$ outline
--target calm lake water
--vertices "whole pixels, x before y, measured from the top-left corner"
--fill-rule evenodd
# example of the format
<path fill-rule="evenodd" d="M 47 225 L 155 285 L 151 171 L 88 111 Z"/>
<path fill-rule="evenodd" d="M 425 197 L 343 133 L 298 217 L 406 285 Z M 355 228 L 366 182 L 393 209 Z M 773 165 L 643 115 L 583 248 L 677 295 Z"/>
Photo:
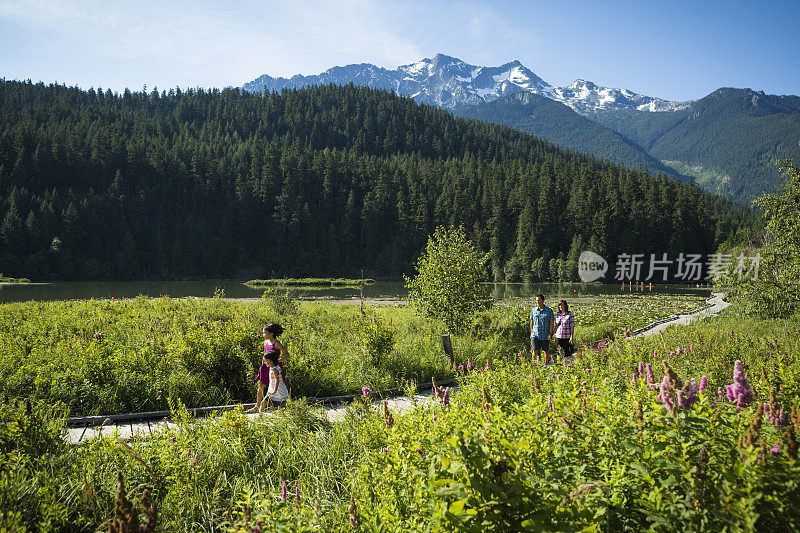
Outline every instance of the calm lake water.
<path fill-rule="evenodd" d="M 128 282 L 65 282 L 45 284 L 0 285 L 0 303 L 34 300 L 38 301 L 79 299 L 128 298 L 144 295 L 152 297 L 169 296 L 174 298 L 189 297 L 212 297 L 217 289 L 222 289 L 227 298 L 258 298 L 264 293 L 264 289 L 252 289 L 236 281 L 176 281 L 148 282 L 132 281 Z M 620 284 L 536 284 L 486 283 L 486 292 L 496 299 L 527 297 L 540 293 L 546 294 L 549 300 L 558 297 L 611 294 L 621 294 Z M 300 299 L 342 299 L 359 298 L 361 293 L 358 288 L 293 288 L 292 292 Z M 365 298 L 401 298 L 407 295 L 403 282 L 378 282 L 364 287 L 363 294 Z M 689 289 L 685 286 L 671 285 L 653 286 L 652 293 L 669 294 L 709 294 L 708 290 Z"/>

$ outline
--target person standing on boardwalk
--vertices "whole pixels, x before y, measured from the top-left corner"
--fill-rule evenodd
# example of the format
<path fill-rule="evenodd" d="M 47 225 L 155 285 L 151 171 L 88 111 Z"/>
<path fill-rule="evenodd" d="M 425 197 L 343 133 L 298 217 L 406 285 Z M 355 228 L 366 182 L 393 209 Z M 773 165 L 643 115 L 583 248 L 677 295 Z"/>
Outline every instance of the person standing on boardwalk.
<path fill-rule="evenodd" d="M 556 345 L 554 352 L 560 347 L 562 351 L 562 362 L 571 364 L 574 351 L 574 334 L 575 324 L 574 315 L 569 311 L 569 307 L 566 300 L 561 300 L 558 305 L 558 311 L 555 316 L 555 333 Z"/>
<path fill-rule="evenodd" d="M 539 293 L 536 297 L 536 306 L 531 310 L 530 317 L 531 343 L 531 349 L 536 360 L 539 360 L 541 350 L 545 352 L 545 364 L 550 364 L 550 348 L 549 344 L 554 334 L 554 315 L 552 309 L 544 305 L 544 295 Z"/>

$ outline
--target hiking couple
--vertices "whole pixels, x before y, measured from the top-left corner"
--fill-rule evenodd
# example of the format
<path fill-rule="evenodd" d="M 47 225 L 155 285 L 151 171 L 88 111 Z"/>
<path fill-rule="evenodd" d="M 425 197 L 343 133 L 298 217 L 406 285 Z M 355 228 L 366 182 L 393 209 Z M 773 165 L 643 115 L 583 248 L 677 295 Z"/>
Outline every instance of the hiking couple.
<path fill-rule="evenodd" d="M 575 325 L 574 316 L 569 310 L 566 300 L 561 300 L 558 304 L 558 313 L 554 315 L 552 309 L 544 305 L 544 295 L 539 293 L 536 297 L 536 305 L 530 312 L 531 349 L 534 359 L 538 361 L 540 356 L 540 350 L 545 352 L 545 365 L 555 364 L 555 351 L 560 347 L 562 351 L 562 362 L 571 364 L 574 351 L 574 333 Z M 555 337 L 556 343 L 555 350 L 551 361 L 550 341 Z"/>

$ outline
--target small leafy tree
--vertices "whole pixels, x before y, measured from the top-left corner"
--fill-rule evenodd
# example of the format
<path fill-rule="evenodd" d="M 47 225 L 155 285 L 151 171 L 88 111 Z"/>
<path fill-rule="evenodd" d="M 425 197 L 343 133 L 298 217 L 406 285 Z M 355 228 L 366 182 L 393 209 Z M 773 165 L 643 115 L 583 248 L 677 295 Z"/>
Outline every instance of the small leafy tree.
<path fill-rule="evenodd" d="M 754 205 L 762 209 L 767 220 L 766 231 L 763 246 L 759 251 L 761 258 L 757 276 L 743 279 L 736 292 L 744 305 L 750 310 L 768 316 L 787 316 L 800 309 L 800 170 L 789 159 L 779 161 L 785 180 L 776 194 L 768 194 L 756 199 Z"/>
<path fill-rule="evenodd" d="M 463 227 L 448 229 L 440 226 L 430 238 L 425 251 L 419 259 L 416 266 L 417 274 L 413 279 L 404 276 L 409 293 L 409 301 L 423 316 L 442 321 L 448 330 L 454 333 L 461 333 L 470 322 L 475 312 L 489 307 L 491 302 L 478 284 L 484 273 L 484 266 L 488 257 L 480 257 L 476 249 L 467 239 Z"/>

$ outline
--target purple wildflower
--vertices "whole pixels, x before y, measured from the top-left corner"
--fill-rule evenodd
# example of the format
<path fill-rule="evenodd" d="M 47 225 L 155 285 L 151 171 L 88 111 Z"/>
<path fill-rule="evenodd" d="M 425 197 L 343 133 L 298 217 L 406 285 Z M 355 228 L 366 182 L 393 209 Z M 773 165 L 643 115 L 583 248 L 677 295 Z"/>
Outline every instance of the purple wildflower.
<path fill-rule="evenodd" d="M 775 442 L 774 446 L 769 450 L 769 453 L 774 456 L 779 456 L 780 452 L 779 442 Z"/>
<path fill-rule="evenodd" d="M 368 397 L 369 397 L 373 394 L 372 393 L 371 389 L 365 386 L 362 387 L 362 392 L 363 396 Z"/>
<path fill-rule="evenodd" d="M 733 375 L 734 383 L 726 386 L 727 397 L 730 402 L 736 404 L 738 410 L 741 410 L 752 402 L 752 392 L 749 385 L 746 374 L 744 373 L 741 360 L 736 360 L 734 366 L 734 371 Z"/>
<path fill-rule="evenodd" d="M 707 387 L 707 377 L 708 376 L 705 375 L 701 376 L 699 387 L 699 391 L 704 393 Z"/>
<path fill-rule="evenodd" d="M 681 390 L 677 394 L 677 402 L 679 407 L 683 410 L 689 410 L 698 399 L 698 394 L 699 388 L 697 383 L 693 377 L 689 383 Z"/>
<path fill-rule="evenodd" d="M 102 338 L 102 334 L 98 331 L 97 330 L 94 334 L 94 338 L 98 340 L 100 340 Z"/>
<path fill-rule="evenodd" d="M 651 364 L 647 362 L 646 367 L 646 380 L 648 384 L 654 383 L 654 378 Z"/>
<path fill-rule="evenodd" d="M 464 371 L 464 367 L 463 365 L 459 365 L 458 367 L 458 371 L 461 373 L 465 372 Z"/>
<path fill-rule="evenodd" d="M 640 361 L 638 364 L 638 373 L 641 377 L 644 373 L 644 363 Z"/>
<path fill-rule="evenodd" d="M 674 411 L 674 402 L 673 395 L 670 390 L 670 383 L 669 376 L 665 375 L 662 381 L 659 389 L 659 393 L 658 400 L 663 401 L 665 408 L 670 411 Z"/>
<path fill-rule="evenodd" d="M 552 402 L 551 395 L 548 395 L 548 410 L 551 412 L 553 412 L 553 406 Z"/>
<path fill-rule="evenodd" d="M 281 497 L 282 501 L 286 501 L 287 499 L 287 486 L 285 481 L 283 477 L 281 477 L 282 482 Z"/>
<path fill-rule="evenodd" d="M 471 362 L 471 358 L 469 358 L 467 363 L 466 368 L 467 371 L 471 371 L 473 367 Z"/>

